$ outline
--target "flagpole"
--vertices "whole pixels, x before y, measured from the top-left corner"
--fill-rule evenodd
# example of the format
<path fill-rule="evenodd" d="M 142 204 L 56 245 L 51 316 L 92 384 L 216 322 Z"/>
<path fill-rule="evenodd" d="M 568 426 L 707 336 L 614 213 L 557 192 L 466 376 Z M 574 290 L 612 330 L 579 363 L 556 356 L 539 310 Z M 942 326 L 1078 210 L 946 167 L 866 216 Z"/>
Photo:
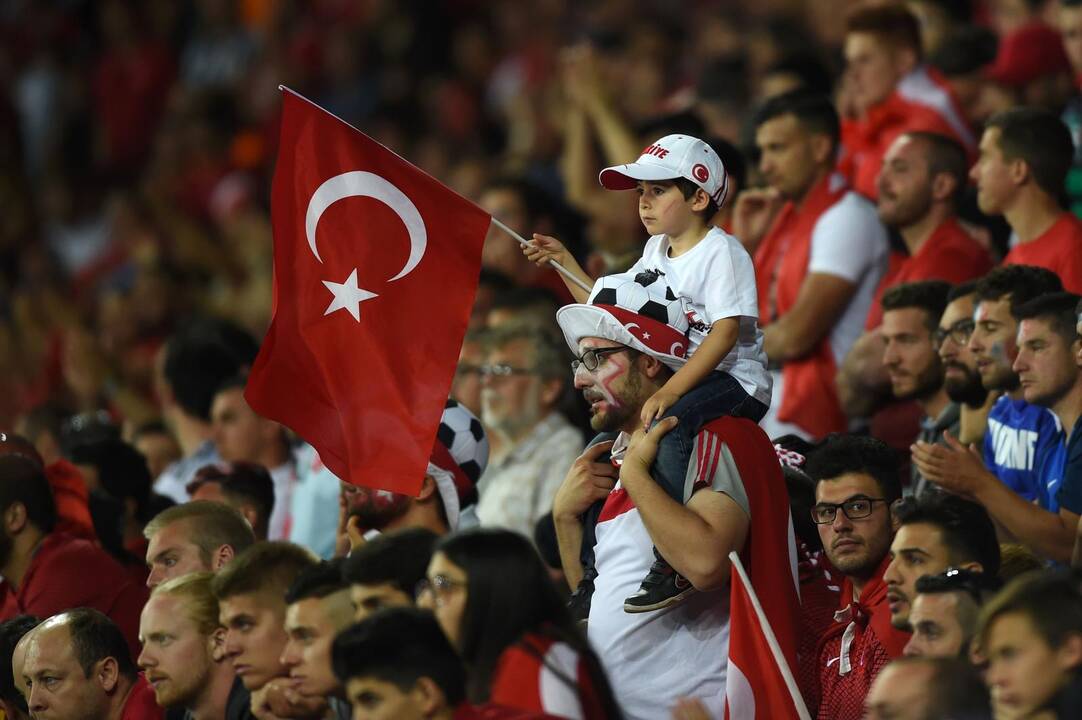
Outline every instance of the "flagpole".
<path fill-rule="evenodd" d="M 549 264 L 566 278 L 588 293 L 592 292 L 592 287 L 588 285 L 575 275 L 554 260 L 549 260 Z M 529 242 L 502 222 L 493 217 L 492 222 L 495 226 L 502 230 L 516 240 L 523 246 L 529 245 Z"/>
<path fill-rule="evenodd" d="M 738 573 L 751 601 L 776 664 L 782 675 L 801 720 L 810 720 L 810 716 L 794 678 L 775 635 L 737 553 L 734 551 L 729 553 L 729 559 Z"/>

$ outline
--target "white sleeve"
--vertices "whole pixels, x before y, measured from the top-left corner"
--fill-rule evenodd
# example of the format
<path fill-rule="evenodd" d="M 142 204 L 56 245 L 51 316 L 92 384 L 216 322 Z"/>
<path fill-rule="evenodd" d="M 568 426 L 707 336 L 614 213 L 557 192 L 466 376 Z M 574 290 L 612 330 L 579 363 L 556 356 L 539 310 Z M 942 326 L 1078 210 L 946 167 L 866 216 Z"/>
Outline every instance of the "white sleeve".
<path fill-rule="evenodd" d="M 821 273 L 837 276 L 856 284 L 885 258 L 888 251 L 887 232 L 880 222 L 873 206 L 855 193 L 850 192 L 840 201 L 826 211 L 818 220 L 812 234 L 808 273 Z"/>
<path fill-rule="evenodd" d="M 742 247 L 723 246 L 711 258 L 703 289 L 707 323 L 712 324 L 724 318 L 745 317 L 758 318 L 758 300 L 755 282 L 754 266 L 749 255 Z"/>

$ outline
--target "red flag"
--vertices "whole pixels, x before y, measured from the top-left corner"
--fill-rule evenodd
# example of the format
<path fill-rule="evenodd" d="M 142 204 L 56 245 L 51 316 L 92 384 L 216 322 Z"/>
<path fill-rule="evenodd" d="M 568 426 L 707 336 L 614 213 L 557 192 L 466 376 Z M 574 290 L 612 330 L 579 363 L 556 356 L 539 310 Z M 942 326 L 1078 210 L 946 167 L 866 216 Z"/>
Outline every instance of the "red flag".
<path fill-rule="evenodd" d="M 272 194 L 274 245 L 274 305 L 272 321 L 250 375 L 245 395 L 254 410 L 287 426 L 315 447 L 326 466 L 340 478 L 354 484 L 416 495 L 420 488 L 450 386 L 477 286 L 482 245 L 490 223 L 490 215 L 343 121 L 288 90 L 283 95 L 281 141 Z"/>

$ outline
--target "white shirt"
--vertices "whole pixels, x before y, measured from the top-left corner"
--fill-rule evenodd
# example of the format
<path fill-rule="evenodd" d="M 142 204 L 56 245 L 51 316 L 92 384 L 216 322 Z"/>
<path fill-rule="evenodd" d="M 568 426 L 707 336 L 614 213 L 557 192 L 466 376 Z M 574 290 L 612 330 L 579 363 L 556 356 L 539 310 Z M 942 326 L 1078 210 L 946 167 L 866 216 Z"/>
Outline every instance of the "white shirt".
<path fill-rule="evenodd" d="M 664 235 L 652 236 L 647 242 L 642 256 L 625 275 L 632 277 L 641 272 L 652 271 L 662 273 L 664 283 L 676 298 L 680 299 L 690 323 L 688 356 L 693 355 L 715 322 L 727 318 L 739 318 L 738 337 L 732 349 L 722 360 L 716 369 L 727 373 L 737 380 L 749 395 L 768 405 L 771 397 L 771 379 L 767 372 L 762 333 L 758 326 L 758 303 L 754 265 L 750 255 L 737 239 L 716 227 L 711 227 L 706 236 L 690 250 L 677 257 L 669 257 L 669 238 Z"/>
<path fill-rule="evenodd" d="M 476 514 L 481 526 L 505 528 L 519 532 L 532 540 L 534 536 L 534 527 L 539 518 L 551 510 L 554 497 L 572 463 L 582 452 L 584 445 L 581 433 L 557 412 L 552 412 L 498 462 L 490 462 L 478 485 L 479 498 Z"/>

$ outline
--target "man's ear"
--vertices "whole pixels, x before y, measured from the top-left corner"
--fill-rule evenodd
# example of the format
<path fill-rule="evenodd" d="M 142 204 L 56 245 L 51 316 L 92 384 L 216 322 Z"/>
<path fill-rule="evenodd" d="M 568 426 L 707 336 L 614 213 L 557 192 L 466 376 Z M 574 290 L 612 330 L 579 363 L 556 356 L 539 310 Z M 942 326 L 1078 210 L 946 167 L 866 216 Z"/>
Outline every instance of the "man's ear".
<path fill-rule="evenodd" d="M 214 662 L 219 663 L 225 660 L 225 643 L 226 629 L 223 627 L 218 627 L 207 639 L 208 649 L 210 656 Z"/>
<path fill-rule="evenodd" d="M 118 684 L 120 675 L 119 666 L 115 658 L 111 657 L 107 657 L 97 663 L 96 676 L 103 689 L 107 693 L 112 693 Z"/>
<path fill-rule="evenodd" d="M 3 512 L 3 521 L 4 529 L 9 536 L 17 535 L 25 529 L 28 522 L 28 518 L 26 508 L 24 504 L 20 502 L 14 502 Z"/>
<path fill-rule="evenodd" d="M 254 530 L 257 526 L 259 518 L 259 511 L 254 505 L 246 503 L 239 508 L 239 512 L 244 516 L 248 523 Z"/>
<path fill-rule="evenodd" d="M 416 681 L 411 692 L 425 717 L 431 717 L 440 711 L 446 709 L 446 699 L 441 689 L 432 679 L 423 676 Z"/>
<path fill-rule="evenodd" d="M 831 163 L 835 152 L 834 143 L 830 136 L 819 133 L 814 133 L 811 138 L 811 146 L 813 158 L 818 164 Z"/>
<path fill-rule="evenodd" d="M 423 480 L 421 489 L 417 497 L 417 501 L 424 501 L 429 499 L 438 489 L 435 480 L 430 476 L 426 474 Z"/>
<path fill-rule="evenodd" d="M 658 359 L 651 355 L 643 352 L 637 359 L 640 363 L 640 369 L 643 374 L 652 379 L 656 378 L 662 371 L 664 364 Z"/>
<path fill-rule="evenodd" d="M 235 558 L 235 550 L 231 545 L 223 544 L 217 548 L 214 552 L 211 559 L 211 570 L 215 572 L 219 571 Z"/>
<path fill-rule="evenodd" d="M 1064 670 L 1076 670 L 1082 666 L 1082 634 L 1075 633 L 1071 633 L 1064 640 L 1057 652 L 1058 657 Z"/>
<path fill-rule="evenodd" d="M 1009 161 L 1008 172 L 1010 178 L 1015 185 L 1022 185 L 1031 179 L 1031 173 L 1028 165 L 1023 159 L 1020 158 Z"/>
<path fill-rule="evenodd" d="M 949 199 L 955 192 L 958 184 L 956 178 L 945 172 L 942 172 L 935 175 L 932 180 L 931 186 L 931 190 L 933 198 L 938 201 L 944 201 Z"/>

